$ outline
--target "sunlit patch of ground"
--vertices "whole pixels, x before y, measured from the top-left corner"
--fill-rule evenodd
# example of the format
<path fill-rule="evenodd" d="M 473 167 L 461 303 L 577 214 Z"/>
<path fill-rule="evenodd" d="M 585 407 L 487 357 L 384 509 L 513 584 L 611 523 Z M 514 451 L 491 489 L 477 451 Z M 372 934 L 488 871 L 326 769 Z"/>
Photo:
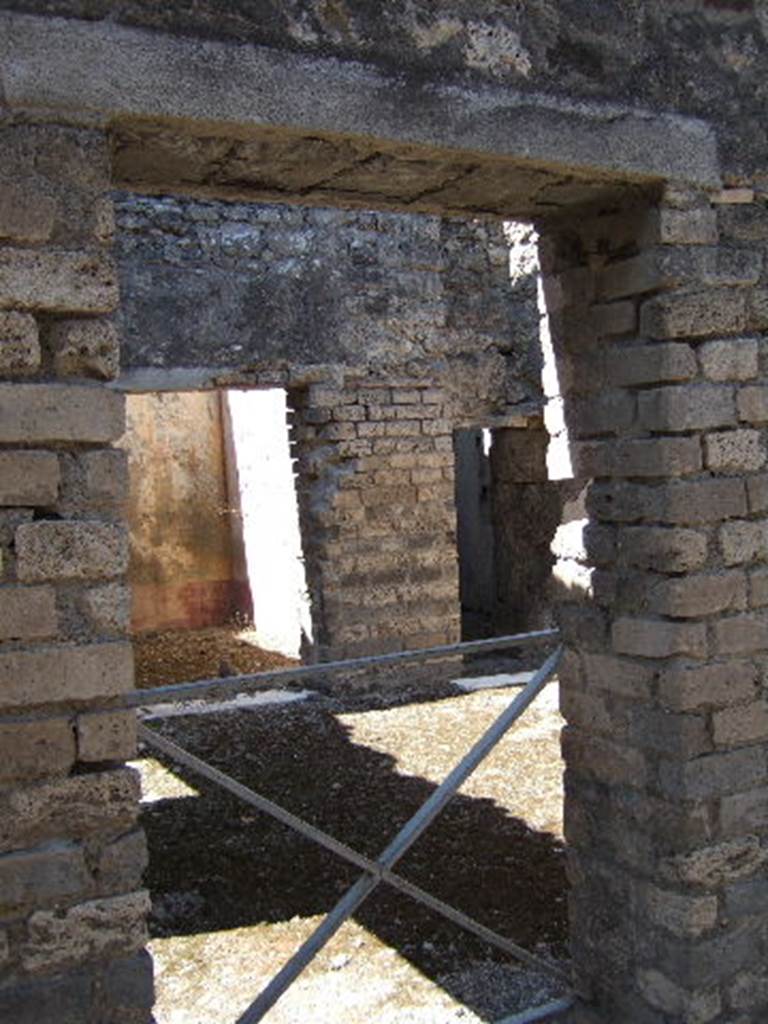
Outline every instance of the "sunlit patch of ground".
<path fill-rule="evenodd" d="M 143 810 L 152 856 L 149 879 L 154 901 L 152 949 L 157 962 L 158 1024 L 230 1024 L 353 882 L 358 871 L 188 772 L 146 757 L 141 764 L 151 798 Z M 152 727 L 369 856 L 377 854 L 518 691 L 488 690 L 452 698 L 382 707 L 322 698 L 300 704 L 156 721 Z M 564 956 L 565 894 L 561 815 L 562 785 L 556 688 L 550 685 L 399 866 L 400 873 L 529 949 Z M 266 1018 L 271 1024 L 439 1024 L 493 1021 L 522 1007 L 550 999 L 559 989 L 543 977 L 515 970 L 508 958 L 391 890 L 380 890 L 366 903 Z"/>

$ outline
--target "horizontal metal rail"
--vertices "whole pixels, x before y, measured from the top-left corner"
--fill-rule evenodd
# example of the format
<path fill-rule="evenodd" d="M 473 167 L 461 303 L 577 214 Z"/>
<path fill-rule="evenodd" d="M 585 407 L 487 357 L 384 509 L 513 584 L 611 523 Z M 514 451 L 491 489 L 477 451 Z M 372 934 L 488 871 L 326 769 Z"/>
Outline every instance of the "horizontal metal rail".
<path fill-rule="evenodd" d="M 121 706 L 144 708 L 171 701 L 197 699 L 289 682 L 300 681 L 336 673 L 379 666 L 418 663 L 449 656 L 487 652 L 527 646 L 559 639 L 559 630 L 551 629 L 420 649 L 279 669 L 256 673 L 199 680 L 133 691 L 120 699 Z"/>
<path fill-rule="evenodd" d="M 375 862 L 378 868 L 391 869 L 443 809 L 463 783 L 494 748 L 534 699 L 555 671 L 563 649 L 559 648 L 548 658 L 526 686 L 472 747 L 421 807 L 400 830 Z M 382 881 L 381 873 L 363 875 L 346 893 L 316 929 L 239 1018 L 237 1024 L 257 1024 L 343 924 Z"/>
<path fill-rule="evenodd" d="M 539 1006 L 528 1009 L 504 1018 L 495 1024 L 529 1024 L 550 1018 L 571 1008 L 575 1003 L 575 996 L 568 995 Z"/>
<path fill-rule="evenodd" d="M 327 833 L 300 818 L 149 728 L 139 725 L 139 739 L 221 787 L 255 808 L 267 814 L 349 862 L 354 864 L 481 938 L 532 967 L 552 975 L 567 983 L 568 976 L 554 965 L 538 957 L 395 873 L 356 851 Z"/>

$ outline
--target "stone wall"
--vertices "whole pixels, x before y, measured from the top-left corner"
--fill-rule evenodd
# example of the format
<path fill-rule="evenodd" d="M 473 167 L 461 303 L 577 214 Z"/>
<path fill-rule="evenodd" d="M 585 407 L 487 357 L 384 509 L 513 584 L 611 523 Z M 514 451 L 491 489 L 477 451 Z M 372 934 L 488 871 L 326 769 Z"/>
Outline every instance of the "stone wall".
<path fill-rule="evenodd" d="M 124 430 L 124 398 L 98 385 L 117 373 L 117 335 L 110 316 L 118 306 L 117 272 L 109 254 L 112 226 L 107 147 L 102 133 L 55 126 L 5 123 L 0 130 L 0 417 L 0 748 L 0 1018 L 18 1024 L 129 1024 L 147 1019 L 152 1001 L 151 963 L 143 952 L 148 895 L 140 889 L 146 858 L 143 834 L 137 830 L 138 776 L 121 763 L 135 752 L 134 713 L 109 709 L 114 700 L 133 686 L 132 651 L 127 641 L 128 601 L 124 581 L 129 549 L 120 514 L 126 487 L 126 460 L 112 445 Z"/>
<path fill-rule="evenodd" d="M 291 438 L 297 461 L 299 504 L 315 640 L 314 658 L 328 660 L 453 642 L 459 638 L 460 620 L 455 525 L 452 429 L 444 415 L 446 396 L 427 381 L 407 377 L 380 382 L 350 375 L 338 380 L 334 388 L 321 383 L 289 394 L 293 415 Z"/>
<path fill-rule="evenodd" d="M 453 401 L 451 418 L 458 422 L 477 423 L 519 404 L 538 401 L 540 394 L 539 316 L 536 304 L 535 240 L 522 228 L 515 231 L 516 263 L 514 277 L 510 275 L 510 240 L 501 222 L 449 220 L 426 216 L 254 204 L 201 202 L 177 197 L 159 198 L 118 194 L 116 254 L 120 271 L 124 339 L 122 365 L 126 387 L 138 372 L 137 387 L 172 387 L 182 370 L 191 381 L 205 384 L 267 381 L 264 375 L 289 369 L 293 380 L 305 369 L 317 378 L 317 367 L 350 368 L 383 375 L 409 373 L 444 383 Z"/>
<path fill-rule="evenodd" d="M 587 493 L 588 519 L 570 524 L 558 538 L 564 602 L 560 619 L 568 650 L 561 674 L 563 709 L 568 722 L 564 737 L 574 959 L 585 1006 L 574 1015 L 577 1022 L 761 1021 L 768 1010 L 768 985 L 765 972 L 766 732 L 764 575 L 767 441 L 765 338 L 767 329 L 764 208 L 750 191 L 733 190 L 713 195 L 669 187 L 659 208 L 572 222 L 544 233 L 543 260 L 553 339 L 560 358 L 563 386 L 546 407 L 549 418 L 568 424 L 576 471 L 592 480 Z"/>
<path fill-rule="evenodd" d="M 102 0 L 2 0 L 4 9 L 114 22 L 195 39 L 216 39 L 258 44 L 283 52 L 298 62 L 305 56 L 334 55 L 351 65 L 355 60 L 373 64 L 392 76 L 398 104 L 414 103 L 421 83 L 449 82 L 454 86 L 455 104 L 461 107 L 465 88 L 481 82 L 501 86 L 535 98 L 543 94 L 585 104 L 601 102 L 696 115 L 716 124 L 723 167 L 736 181 L 763 166 L 767 138 L 764 114 L 768 76 L 768 13 L 762 0 L 670 0 L 660 3 L 625 0 L 529 0 L 507 4 L 492 0 L 444 0 L 438 5 L 426 0 L 394 0 L 386 6 L 366 0 L 264 0 L 254 3 L 185 0 L 160 6 L 136 0 L 115 4 Z M 282 177 L 284 186 L 302 172 L 285 158 Z M 365 173 L 350 180 L 350 191 L 363 186 Z M 419 191 L 418 183 L 409 182 L 403 198 Z M 181 168 L 190 177 L 195 171 L 191 161 Z"/>
<path fill-rule="evenodd" d="M 452 434 L 466 424 L 526 423 L 525 414 L 537 411 L 541 387 L 535 237 L 529 227 L 492 221 L 447 220 L 433 217 L 118 195 L 117 251 L 123 296 L 123 387 L 163 385 L 181 370 L 209 383 L 280 385 L 289 389 L 295 420 L 292 438 L 302 501 L 302 535 L 311 600 L 314 648 L 304 643 L 304 657 L 320 660 L 456 641 L 460 636 Z M 533 621 L 523 604 L 545 605 L 550 558 L 547 547 L 556 523 L 550 515 L 503 547 L 524 577 L 514 613 L 497 623 Z M 499 490 L 499 511 L 510 495 Z"/>

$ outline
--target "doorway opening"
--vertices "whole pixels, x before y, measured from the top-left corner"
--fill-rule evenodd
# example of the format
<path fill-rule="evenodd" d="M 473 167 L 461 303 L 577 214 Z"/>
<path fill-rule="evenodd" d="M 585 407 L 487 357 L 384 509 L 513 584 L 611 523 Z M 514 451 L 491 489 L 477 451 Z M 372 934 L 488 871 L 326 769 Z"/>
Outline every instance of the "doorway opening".
<path fill-rule="evenodd" d="M 133 603 L 130 622 L 136 646 L 138 685 L 147 686 L 261 670 L 295 662 L 311 633 L 293 466 L 289 447 L 286 392 L 280 388 L 266 390 L 155 392 L 127 396 L 127 428 L 122 444 L 128 455 L 130 481 L 128 515 L 131 550 L 130 580 Z"/>

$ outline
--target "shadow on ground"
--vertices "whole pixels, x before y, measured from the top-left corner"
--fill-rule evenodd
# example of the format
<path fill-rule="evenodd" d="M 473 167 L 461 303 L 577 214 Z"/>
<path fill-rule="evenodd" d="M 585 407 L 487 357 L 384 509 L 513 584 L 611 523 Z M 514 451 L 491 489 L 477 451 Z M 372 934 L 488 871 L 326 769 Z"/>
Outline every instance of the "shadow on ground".
<path fill-rule="evenodd" d="M 201 796 L 157 801 L 146 806 L 142 815 L 150 846 L 149 885 L 156 909 L 151 922 L 154 936 L 187 935 L 325 914 L 360 873 L 327 852 L 192 774 L 167 761 L 167 767 L 197 790 Z M 391 756 L 351 741 L 349 729 L 329 710 L 309 703 L 291 707 L 152 722 L 151 726 L 223 770 L 370 857 L 377 856 L 400 827 L 436 788 L 431 781 L 399 773 Z M 563 843 L 550 833 L 533 830 L 492 800 L 459 794 L 398 865 L 399 873 L 530 950 L 541 942 L 562 953 L 566 933 Z M 355 919 L 431 978 L 442 980 L 474 959 L 508 958 L 406 897 L 382 886 L 358 911 Z M 482 1016 L 484 993 L 451 992 Z M 423 744 L 444 743 L 444 737 L 423 735 Z M 468 745 L 466 738 L 457 737 L 457 758 Z"/>

